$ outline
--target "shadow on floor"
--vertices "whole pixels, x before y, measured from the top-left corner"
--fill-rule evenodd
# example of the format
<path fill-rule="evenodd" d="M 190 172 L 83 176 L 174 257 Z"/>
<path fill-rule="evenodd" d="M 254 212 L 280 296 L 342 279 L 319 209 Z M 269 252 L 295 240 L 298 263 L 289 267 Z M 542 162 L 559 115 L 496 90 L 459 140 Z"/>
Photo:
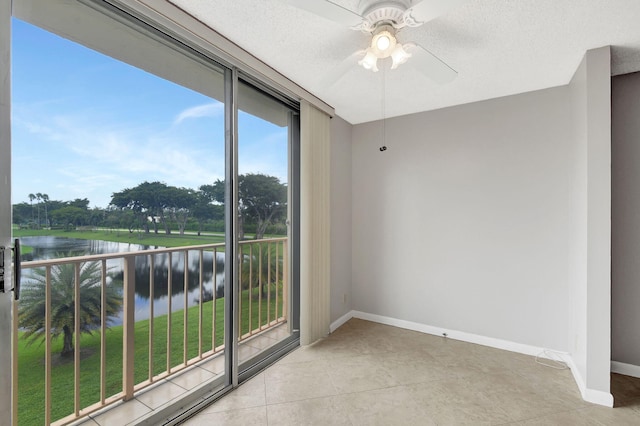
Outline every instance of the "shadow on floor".
<path fill-rule="evenodd" d="M 614 398 L 614 407 L 629 407 L 633 406 L 640 407 L 640 378 L 633 377 L 615 373 L 611 373 L 611 380 L 610 391 Z"/>

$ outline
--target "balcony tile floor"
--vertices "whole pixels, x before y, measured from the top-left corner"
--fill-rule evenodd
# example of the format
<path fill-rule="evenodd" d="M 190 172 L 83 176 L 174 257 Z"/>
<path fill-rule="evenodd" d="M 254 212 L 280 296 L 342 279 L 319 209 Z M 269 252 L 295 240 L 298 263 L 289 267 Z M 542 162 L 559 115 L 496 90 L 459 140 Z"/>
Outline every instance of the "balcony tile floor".
<path fill-rule="evenodd" d="M 98 425 L 103 426 L 115 426 L 132 425 L 147 417 L 154 412 L 169 406 L 188 394 L 190 390 L 224 373 L 224 358 L 220 355 L 204 361 L 182 373 L 160 381 L 137 394 L 133 400 L 113 406 L 91 415 L 75 424 L 86 426 Z M 239 361 L 242 362 L 289 336 L 288 327 L 284 324 L 272 328 L 241 342 L 239 350 Z"/>
<path fill-rule="evenodd" d="M 582 400 L 570 370 L 557 370 L 537 364 L 533 357 L 419 333 L 356 319 L 352 319 L 327 338 L 309 346 L 298 349 L 185 422 L 187 426 L 208 425 L 456 425 L 464 424 L 559 425 L 640 425 L 640 380 L 612 374 L 612 389 L 618 407 L 613 409 L 590 404 Z"/>

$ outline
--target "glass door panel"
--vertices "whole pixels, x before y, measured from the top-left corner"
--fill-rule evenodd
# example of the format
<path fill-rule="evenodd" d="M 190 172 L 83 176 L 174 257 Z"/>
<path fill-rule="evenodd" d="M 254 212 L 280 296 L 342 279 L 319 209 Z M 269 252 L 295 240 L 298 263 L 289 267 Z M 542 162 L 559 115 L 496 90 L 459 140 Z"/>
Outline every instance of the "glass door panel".
<path fill-rule="evenodd" d="M 13 220 L 10 228 L 8 213 L 1 212 L 0 238 L 12 232 L 22 242 L 22 292 L 11 337 L 16 337 L 17 381 L 17 417 L 21 425 L 74 421 L 119 399 L 131 400 L 136 392 L 197 365 L 199 380 L 208 382 L 207 391 L 229 390 L 241 374 L 265 365 L 266 359 L 298 344 L 297 223 L 297 166 L 299 125 L 296 105 L 244 80 L 234 83 L 239 70 L 225 67 L 121 11 L 76 4 L 71 9 L 64 0 L 50 0 L 32 8 L 30 0 L 14 2 L 12 25 L 12 139 L 10 144 L 12 173 L 11 202 L 5 190 L 3 200 L 12 204 Z M 237 183 L 239 205 L 228 203 L 234 192 L 232 182 Z M 232 108 L 239 106 L 237 123 Z M 236 214 L 239 227 L 233 230 Z"/>
<path fill-rule="evenodd" d="M 199 363 L 206 375 L 224 387 L 225 269 L 225 139 L 224 70 L 149 38 L 132 37 L 130 48 L 167 58 L 160 70 L 142 57 L 130 65 L 18 19 L 13 20 L 12 142 L 13 150 L 13 234 L 21 239 L 23 254 L 22 292 L 18 307 L 18 416 L 20 424 L 40 424 L 77 417 L 79 410 L 100 408 L 112 397 L 124 396 Z M 175 83 L 155 75 L 177 76 Z M 133 32 L 122 30 L 116 38 Z"/>
<path fill-rule="evenodd" d="M 293 197 L 290 184 L 292 174 L 290 169 L 294 111 L 291 107 L 270 95 L 240 80 L 238 87 L 238 201 L 238 219 L 239 257 L 237 290 L 239 294 L 239 304 L 238 357 L 241 371 L 262 358 L 280 344 L 294 337 L 291 316 L 294 299 L 292 292 L 291 257 L 290 206 Z"/>

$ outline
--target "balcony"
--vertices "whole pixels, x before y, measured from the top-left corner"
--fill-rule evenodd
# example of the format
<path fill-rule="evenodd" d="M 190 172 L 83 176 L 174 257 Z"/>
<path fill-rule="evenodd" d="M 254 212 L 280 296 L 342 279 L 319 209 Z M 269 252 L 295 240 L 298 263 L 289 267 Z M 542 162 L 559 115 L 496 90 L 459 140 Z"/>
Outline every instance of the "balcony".
<path fill-rule="evenodd" d="M 90 256 L 69 257 L 22 263 L 22 296 L 14 311 L 14 358 L 13 379 L 14 405 L 19 424 L 43 424 L 64 425 L 79 422 L 114 404 L 130 401 L 126 406 L 135 407 L 135 397 L 149 398 L 161 388 L 172 394 L 146 406 L 159 407 L 214 379 L 224 371 L 224 244 L 203 245 Z M 240 362 L 251 358 L 289 335 L 287 237 L 240 242 L 238 265 L 240 296 L 238 302 L 238 337 Z M 33 298 L 41 290 L 40 303 L 34 306 Z M 28 345 L 29 335 L 35 341 Z"/>

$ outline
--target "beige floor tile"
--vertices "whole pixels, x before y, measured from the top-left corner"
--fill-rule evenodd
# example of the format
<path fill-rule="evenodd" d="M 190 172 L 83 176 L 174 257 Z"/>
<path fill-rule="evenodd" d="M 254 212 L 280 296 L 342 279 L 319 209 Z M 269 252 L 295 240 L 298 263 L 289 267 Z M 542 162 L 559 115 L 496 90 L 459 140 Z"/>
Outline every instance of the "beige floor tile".
<path fill-rule="evenodd" d="M 251 339 L 241 343 L 241 347 L 246 344 L 255 348 L 262 350 L 269 348 L 277 343 L 278 341 L 266 335 L 261 335 L 251 338 Z"/>
<path fill-rule="evenodd" d="M 424 409 L 425 413 L 439 425 L 478 424 L 498 424 L 507 423 L 514 420 L 507 415 L 500 405 L 492 401 L 480 392 L 473 389 L 470 382 L 460 379 L 429 382 L 408 386 L 415 401 Z"/>
<path fill-rule="evenodd" d="M 628 406 L 613 408 L 604 407 L 602 406 L 593 405 L 580 411 L 586 415 L 586 416 L 599 422 L 603 425 L 640 425 L 640 411 L 634 407 Z"/>
<path fill-rule="evenodd" d="M 445 368 L 458 377 L 462 377 L 480 374 L 495 373 L 500 373 L 506 370 L 500 363 L 485 355 L 478 355 L 468 348 L 458 350 L 454 349 L 450 353 L 449 350 L 444 351 L 441 347 L 438 352 L 432 353 L 432 356 Z"/>
<path fill-rule="evenodd" d="M 466 383 L 471 388 L 486 395 L 492 395 L 507 392 L 528 392 L 533 393 L 534 389 L 532 385 L 522 377 L 510 371 L 505 371 L 498 373 L 478 373 L 459 377 L 462 383 Z"/>
<path fill-rule="evenodd" d="M 392 352 L 372 356 L 380 363 L 386 371 L 397 383 L 404 384 L 409 384 L 454 378 L 457 377 L 455 373 L 442 366 L 438 361 L 428 354 L 423 352 L 409 351 L 407 352 Z"/>
<path fill-rule="evenodd" d="M 238 352 L 238 361 L 240 364 L 251 359 L 252 358 L 262 352 L 262 348 L 255 347 L 248 344 L 244 344 L 239 347 Z"/>
<path fill-rule="evenodd" d="M 612 389 L 625 391 L 623 407 L 613 409 L 588 404 L 582 400 L 570 370 L 555 370 L 536 364 L 534 357 L 504 351 L 360 320 L 352 319 L 326 338 L 312 345 L 299 348 L 279 361 L 262 374 L 225 397 L 187 424 L 268 424 L 289 425 L 334 425 L 465 425 L 500 424 L 523 425 L 640 425 L 640 385 L 624 376 L 612 378 Z M 209 364 L 206 369 L 216 369 Z"/>
<path fill-rule="evenodd" d="M 534 418 L 521 422 L 522 425 L 579 425 L 592 426 L 627 425 L 631 426 L 640 424 L 640 413 L 630 407 L 611 408 L 593 405 L 587 408 L 566 411 L 559 413 Z"/>
<path fill-rule="evenodd" d="M 488 396 L 488 399 L 495 405 L 500 407 L 512 420 L 517 421 L 524 420 L 546 415 L 565 412 L 569 410 L 575 410 L 575 404 L 569 404 L 565 401 L 551 395 L 543 395 L 531 392 L 521 391 L 515 391 L 511 392 L 504 392 Z"/>
<path fill-rule="evenodd" d="M 269 331 L 269 337 L 274 339 L 278 341 L 280 341 L 291 336 L 291 334 L 289 331 L 287 323 L 282 325 Z"/>
<path fill-rule="evenodd" d="M 123 426 L 147 414 L 152 411 L 149 407 L 134 399 L 123 404 L 118 405 L 107 411 L 96 416 L 92 416 L 93 420 L 101 426 Z"/>
<path fill-rule="evenodd" d="M 266 379 L 266 398 L 267 404 L 272 404 L 302 400 L 327 396 L 337 395 L 337 392 L 329 376 L 325 374 L 309 378 L 292 378 L 289 380 L 272 380 Z"/>
<path fill-rule="evenodd" d="M 536 389 L 546 393 L 555 390 L 561 390 L 565 393 L 570 393 L 577 397 L 581 398 L 578 388 L 574 380 L 570 369 L 559 370 L 543 366 L 539 364 L 535 364 L 535 366 L 530 366 L 526 369 L 520 369 L 515 372 L 519 375 L 524 378 L 526 382 L 530 384 Z"/>
<path fill-rule="evenodd" d="M 100 424 L 91 418 L 87 418 L 82 421 L 77 423 L 73 423 L 74 426 L 95 426 Z"/>
<path fill-rule="evenodd" d="M 391 387 L 400 384 L 397 380 L 388 373 L 383 363 L 379 358 L 370 355 L 368 356 L 359 356 L 340 359 L 339 362 L 331 361 L 325 361 L 326 365 L 326 369 L 338 393 L 350 393 Z"/>
<path fill-rule="evenodd" d="M 190 390 L 211 380 L 217 375 L 203 368 L 195 367 L 181 374 L 176 377 L 171 377 L 169 381 L 187 390 Z"/>
<path fill-rule="evenodd" d="M 326 373 L 325 365 L 323 362 L 311 361 L 306 361 L 304 362 L 289 363 L 281 364 L 279 363 L 268 368 L 264 373 L 267 381 L 275 381 L 284 380 L 288 381 L 295 380 L 295 378 L 312 378 Z"/>
<path fill-rule="evenodd" d="M 225 365 L 224 360 L 224 354 L 220 354 L 212 359 L 206 361 L 198 364 L 199 367 L 218 375 L 224 374 Z"/>
<path fill-rule="evenodd" d="M 354 393 L 340 396 L 346 411 L 353 425 L 421 425 L 425 426 L 436 425 L 435 421 L 428 416 L 422 405 L 417 403 L 412 396 L 412 390 L 404 386 Z"/>
<path fill-rule="evenodd" d="M 351 426 L 352 423 L 349 418 L 349 413 L 340 397 L 333 396 L 329 397 L 317 398 L 278 404 L 267 405 L 267 416 L 269 424 L 280 425 L 294 425 L 298 426 L 309 425 L 314 425 L 323 426 L 327 425 L 338 426 Z"/>
<path fill-rule="evenodd" d="M 266 403 L 266 393 L 264 373 L 261 373 L 240 386 L 235 390 L 229 394 L 203 410 L 204 413 L 209 413 L 233 410 L 237 409 L 264 406 Z"/>
<path fill-rule="evenodd" d="M 343 339 L 325 338 L 309 346 L 309 349 L 315 353 L 318 358 L 327 359 L 333 359 L 370 354 L 368 345 L 361 340 L 353 339 Z"/>
<path fill-rule="evenodd" d="M 137 395 L 135 399 L 142 403 L 153 410 L 169 403 L 187 392 L 184 388 L 168 381 L 164 381 L 164 382 L 152 388 Z"/>
<path fill-rule="evenodd" d="M 267 426 L 267 419 L 266 406 L 243 409 L 209 413 L 201 413 L 183 423 L 186 426 L 209 426 L 213 425 L 236 426 L 250 426 L 254 425 L 259 426 Z"/>
<path fill-rule="evenodd" d="M 523 421 L 516 423 L 520 426 L 598 426 L 602 426 L 602 424 L 594 419 L 591 418 L 583 412 L 585 410 L 572 410 L 559 413 L 543 416 Z"/>
<path fill-rule="evenodd" d="M 274 365 L 265 371 L 266 400 L 268 404 L 280 403 L 327 396 L 336 395 L 337 392 L 329 376 L 326 371 L 323 363 L 317 362 L 303 362 L 299 363 L 283 364 Z"/>
<path fill-rule="evenodd" d="M 310 346 L 303 346 L 296 349 L 279 360 L 276 364 L 280 365 L 284 364 L 288 364 L 302 362 L 311 362 L 320 360 L 325 359 L 320 352 L 315 350 Z"/>

